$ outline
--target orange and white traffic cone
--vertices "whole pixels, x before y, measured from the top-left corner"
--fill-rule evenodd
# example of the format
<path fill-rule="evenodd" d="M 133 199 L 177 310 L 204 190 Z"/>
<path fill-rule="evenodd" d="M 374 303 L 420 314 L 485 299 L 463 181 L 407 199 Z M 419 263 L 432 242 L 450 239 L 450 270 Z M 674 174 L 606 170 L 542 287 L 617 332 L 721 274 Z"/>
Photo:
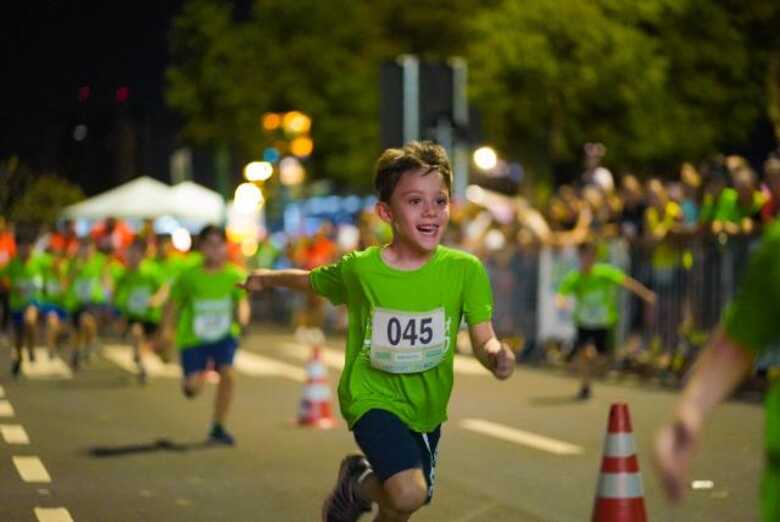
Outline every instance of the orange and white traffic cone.
<path fill-rule="evenodd" d="M 315 345 L 313 348 L 312 357 L 307 363 L 305 368 L 307 380 L 304 386 L 303 398 L 300 403 L 298 418 L 298 425 L 327 429 L 332 428 L 335 424 L 332 413 L 330 389 L 327 380 L 327 370 L 321 359 L 319 346 Z"/>
<path fill-rule="evenodd" d="M 616 403 L 611 406 L 607 433 L 604 445 L 604 452 L 591 522 L 647 522 L 647 516 L 645 508 L 642 482 L 634 442 L 628 407 L 626 403 Z"/>

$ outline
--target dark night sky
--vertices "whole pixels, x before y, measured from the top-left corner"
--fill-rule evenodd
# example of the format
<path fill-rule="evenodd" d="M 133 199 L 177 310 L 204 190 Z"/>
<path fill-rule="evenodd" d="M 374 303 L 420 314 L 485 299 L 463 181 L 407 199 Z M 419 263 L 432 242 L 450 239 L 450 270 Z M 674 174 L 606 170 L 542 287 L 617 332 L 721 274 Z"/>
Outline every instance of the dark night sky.
<path fill-rule="evenodd" d="M 0 159 L 15 153 L 34 168 L 54 170 L 58 167 L 73 126 L 84 106 L 78 103 L 79 87 L 87 85 L 91 90 L 91 101 L 104 112 L 113 110 L 116 88 L 128 85 L 130 92 L 128 108 L 143 121 L 156 118 L 153 123 L 168 128 L 175 119 L 165 109 L 163 99 L 163 78 L 168 59 L 167 40 L 172 18 L 179 10 L 183 1 L 140 1 L 98 2 L 17 0 L 3 3 L 0 12 L 2 22 L 2 57 L 5 64 L 0 82 Z"/>

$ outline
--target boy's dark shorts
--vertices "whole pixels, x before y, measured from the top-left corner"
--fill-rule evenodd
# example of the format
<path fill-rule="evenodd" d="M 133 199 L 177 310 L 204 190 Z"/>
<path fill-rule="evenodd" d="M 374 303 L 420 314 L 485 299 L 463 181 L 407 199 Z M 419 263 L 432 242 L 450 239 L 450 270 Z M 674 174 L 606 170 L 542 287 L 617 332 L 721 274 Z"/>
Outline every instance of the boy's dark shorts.
<path fill-rule="evenodd" d="M 219 341 L 186 348 L 180 351 L 180 360 L 185 378 L 192 374 L 202 372 L 207 369 L 209 361 L 213 361 L 214 369 L 218 371 L 221 367 L 228 366 L 232 366 L 235 354 L 238 347 L 238 342 L 235 337 L 229 336 Z"/>
<path fill-rule="evenodd" d="M 438 445 L 441 433 L 441 426 L 428 433 L 414 432 L 392 413 L 379 409 L 372 409 L 365 413 L 353 426 L 353 433 L 356 441 L 368 460 L 378 478 L 383 482 L 399 472 L 414 468 L 422 469 L 428 488 L 427 504 L 431 500 L 436 476 L 436 466 L 438 454 Z"/>
<path fill-rule="evenodd" d="M 50 314 L 56 315 L 60 321 L 65 321 L 68 317 L 68 312 L 62 307 L 56 304 L 46 303 L 38 306 L 40 316 L 45 320 Z"/>
<path fill-rule="evenodd" d="M 612 330 L 609 328 L 586 328 L 577 326 L 577 336 L 575 348 L 575 352 L 577 352 L 589 344 L 593 344 L 600 355 L 605 355 L 610 353 L 612 341 Z"/>
<path fill-rule="evenodd" d="M 81 319 L 84 314 L 88 313 L 96 317 L 100 314 L 102 304 L 81 304 L 74 310 L 71 316 L 72 322 L 74 327 L 80 328 Z"/>

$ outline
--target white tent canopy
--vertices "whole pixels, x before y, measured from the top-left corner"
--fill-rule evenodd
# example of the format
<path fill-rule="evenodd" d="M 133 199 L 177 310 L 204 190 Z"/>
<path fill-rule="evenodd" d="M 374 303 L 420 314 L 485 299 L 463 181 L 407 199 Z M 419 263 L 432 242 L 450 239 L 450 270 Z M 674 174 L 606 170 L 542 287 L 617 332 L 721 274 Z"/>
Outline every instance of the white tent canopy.
<path fill-rule="evenodd" d="M 76 204 L 66 207 L 64 211 L 64 216 L 72 218 L 101 219 L 109 216 L 128 219 L 137 218 L 153 218 L 161 215 L 161 210 L 169 206 L 171 188 L 166 184 L 149 177 L 143 176 Z"/>
<path fill-rule="evenodd" d="M 156 218 L 168 215 L 185 221 L 196 222 L 221 223 L 224 218 L 225 201 L 218 193 L 195 183 L 187 181 L 180 183 L 173 187 L 149 177 L 143 176 L 79 203 L 66 207 L 63 213 L 66 218 L 101 219 L 111 216 L 119 218 L 130 219 Z"/>
<path fill-rule="evenodd" d="M 225 202 L 220 194 L 201 185 L 190 181 L 184 181 L 171 188 L 171 207 L 168 214 L 183 220 L 216 223 L 223 222 L 225 210 Z"/>

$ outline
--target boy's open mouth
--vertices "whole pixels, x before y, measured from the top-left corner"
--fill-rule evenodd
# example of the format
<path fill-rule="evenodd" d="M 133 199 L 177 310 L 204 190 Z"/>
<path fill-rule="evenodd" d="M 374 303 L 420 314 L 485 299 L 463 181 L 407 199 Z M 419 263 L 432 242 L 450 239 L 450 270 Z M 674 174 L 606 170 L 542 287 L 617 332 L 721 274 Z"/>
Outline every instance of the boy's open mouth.
<path fill-rule="evenodd" d="M 428 235 L 434 235 L 437 233 L 439 226 L 434 224 L 428 224 L 424 225 L 416 225 L 417 230 L 423 234 Z"/>

